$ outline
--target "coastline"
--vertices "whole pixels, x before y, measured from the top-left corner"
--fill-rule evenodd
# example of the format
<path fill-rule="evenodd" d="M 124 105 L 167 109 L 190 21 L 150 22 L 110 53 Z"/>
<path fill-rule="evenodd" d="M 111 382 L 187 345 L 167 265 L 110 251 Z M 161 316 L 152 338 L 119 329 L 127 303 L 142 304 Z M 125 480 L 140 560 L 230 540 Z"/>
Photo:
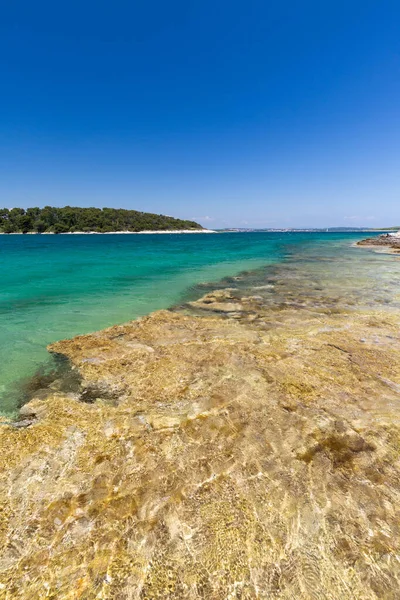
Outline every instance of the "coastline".
<path fill-rule="evenodd" d="M 81 231 L 60 233 L 57 234 L 53 232 L 42 232 L 44 233 L 33 232 L 21 233 L 23 232 L 8 233 L 0 232 L 0 235 L 99 235 L 132 234 L 136 235 L 141 234 L 183 234 L 204 233 L 206 234 L 217 233 L 217 231 L 205 229 L 200 230 L 154 230 L 156 231 L 149 230 L 145 230 L 136 232 L 130 231 L 122 231 L 100 232 L 93 231 L 85 232 Z"/>
<path fill-rule="evenodd" d="M 369 244 L 365 243 L 361 244 L 360 243 L 356 243 L 352 246 L 355 248 L 361 248 L 359 247 L 370 249 L 377 253 L 381 254 L 385 254 L 394 256 L 399 255 L 400 251 L 400 249 L 397 250 L 396 247 L 387 246 L 382 244 L 372 244 L 374 243 Z"/>
<path fill-rule="evenodd" d="M 400 234 L 384 234 L 379 236 L 358 241 L 355 245 L 357 247 L 363 247 L 374 248 L 378 252 L 396 255 L 400 253 Z"/>
<path fill-rule="evenodd" d="M 21 430 L 4 423 L 0 430 L 0 489 L 1 589 L 17 590 L 21 600 L 51 594 L 63 599 L 72 593 L 107 599 L 145 593 L 147 597 L 197 597 L 200 588 L 204 597 L 224 598 L 239 587 L 250 596 L 306 599 L 310 572 L 313 576 L 313 593 L 351 600 L 358 597 L 374 600 L 399 587 L 400 569 L 394 558 L 400 551 L 397 520 L 400 434 L 399 412 L 400 370 L 399 312 L 384 303 L 357 304 L 357 282 L 349 295 L 333 282 L 323 260 L 315 284 L 302 263 L 279 267 L 262 286 L 243 275 L 192 302 L 101 331 L 52 344 L 48 350 L 69 360 L 80 389 L 66 393 L 55 387 L 44 397 L 39 395 L 21 409 Z M 279 587 L 274 575 L 279 569 Z"/>

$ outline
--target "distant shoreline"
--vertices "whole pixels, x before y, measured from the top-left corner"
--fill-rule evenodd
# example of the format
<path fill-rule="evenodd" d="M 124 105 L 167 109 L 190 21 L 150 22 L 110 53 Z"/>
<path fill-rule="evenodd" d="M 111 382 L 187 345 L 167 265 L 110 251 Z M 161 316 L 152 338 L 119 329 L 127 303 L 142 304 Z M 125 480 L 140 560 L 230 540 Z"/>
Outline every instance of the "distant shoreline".
<path fill-rule="evenodd" d="M 205 229 L 197 230 L 146 230 L 134 232 L 132 231 L 120 231 L 100 232 L 92 231 L 86 232 L 82 231 L 70 232 L 63 232 L 59 233 L 51 232 L 45 232 L 41 233 L 35 232 L 28 232 L 24 233 L 20 232 L 14 232 L 10 233 L 0 232 L 0 235 L 70 235 L 100 235 L 129 234 L 133 235 L 146 234 L 194 234 L 198 233 L 205 234 L 209 234 L 218 233 L 217 231 Z"/>
<path fill-rule="evenodd" d="M 223 229 L 218 230 L 202 229 L 177 229 L 175 230 L 153 230 L 131 231 L 126 230 L 101 232 L 99 231 L 85 231 L 61 232 L 57 233 L 53 231 L 37 232 L 38 231 L 18 232 L 9 232 L 0 231 L 0 235 L 95 235 L 136 234 L 190 234 L 203 233 L 207 234 L 238 233 L 274 233 L 278 234 L 285 233 L 370 233 L 378 233 L 377 230 L 366 229 L 362 230 L 358 229 L 341 231 L 337 230 L 315 229 L 296 229 L 256 230 L 248 229 L 244 230 L 238 229 L 227 230 Z M 392 230 L 379 230 L 388 232 Z"/>
<path fill-rule="evenodd" d="M 131 231 L 126 230 L 102 232 L 96 231 L 84 231 L 62 232 L 57 233 L 49 231 L 43 232 L 32 231 L 26 232 L 13 232 L 7 233 L 0 230 L 0 235 L 101 235 L 132 234 L 136 235 L 143 234 L 195 234 L 199 233 L 206 234 L 239 233 L 320 233 L 379 233 L 375 230 L 357 230 L 335 231 L 303 229 L 279 230 L 245 230 L 235 229 L 231 230 L 189 229 L 179 229 L 175 230 L 153 230 Z"/>

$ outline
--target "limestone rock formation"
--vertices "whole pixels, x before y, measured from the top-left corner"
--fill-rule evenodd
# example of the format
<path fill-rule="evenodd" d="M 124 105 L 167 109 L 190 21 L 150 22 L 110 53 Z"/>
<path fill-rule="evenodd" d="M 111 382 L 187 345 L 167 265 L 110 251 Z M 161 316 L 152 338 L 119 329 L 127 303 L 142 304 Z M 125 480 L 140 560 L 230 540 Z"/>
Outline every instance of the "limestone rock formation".
<path fill-rule="evenodd" d="M 378 246 L 387 248 L 391 250 L 395 253 L 400 252 L 400 236 L 398 232 L 394 234 L 385 234 L 378 236 L 359 241 L 356 245 L 363 246 Z"/>
<path fill-rule="evenodd" d="M 242 297 L 232 290 L 201 299 L 195 308 L 206 316 L 162 311 L 128 324 L 53 344 L 49 350 L 67 357 L 80 379 L 79 391 L 69 394 L 52 391 L 47 398 L 33 399 L 22 412 L 33 424 L 20 430 L 4 424 L 0 429 L 0 597 L 6 599 L 198 599 L 393 599 L 397 598 L 400 585 L 400 346 L 398 313 L 380 310 L 307 310 L 291 304 L 272 309 L 250 295 Z M 222 302 L 235 304 L 236 318 L 220 318 Z"/>

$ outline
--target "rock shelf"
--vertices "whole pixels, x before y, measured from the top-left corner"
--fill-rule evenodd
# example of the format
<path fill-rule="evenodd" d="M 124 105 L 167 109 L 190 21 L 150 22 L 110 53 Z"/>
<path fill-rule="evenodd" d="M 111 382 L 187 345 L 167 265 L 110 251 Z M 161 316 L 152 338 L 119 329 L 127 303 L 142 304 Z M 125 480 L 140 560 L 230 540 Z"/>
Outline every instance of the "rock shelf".
<path fill-rule="evenodd" d="M 399 312 L 378 307 L 350 307 L 341 302 L 327 307 L 320 284 L 312 282 L 312 302 L 290 295 L 286 283 L 278 305 L 271 305 L 257 293 L 271 293 L 272 284 L 258 287 L 254 296 L 232 288 L 212 292 L 177 311 L 161 311 L 129 323 L 54 344 L 48 349 L 67 358 L 80 379 L 79 389 L 69 393 L 53 391 L 24 405 L 21 418 L 31 423 L 17 430 L 6 423 L 0 429 L 0 598 L 11 599 L 55 598 L 116 599 L 330 598 L 343 600 L 397 598 L 400 585 L 400 365 Z"/>

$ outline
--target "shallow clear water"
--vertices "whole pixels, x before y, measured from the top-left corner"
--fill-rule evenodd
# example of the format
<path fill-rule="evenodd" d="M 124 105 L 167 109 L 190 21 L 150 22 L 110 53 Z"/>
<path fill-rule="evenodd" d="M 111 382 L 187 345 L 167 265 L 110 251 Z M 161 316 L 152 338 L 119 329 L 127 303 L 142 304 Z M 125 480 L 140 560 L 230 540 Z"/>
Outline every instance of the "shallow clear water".
<path fill-rule="evenodd" d="M 387 258 L 350 247 L 353 242 L 366 236 L 359 234 L 267 233 L 233 233 L 217 235 L 192 234 L 188 235 L 94 235 L 54 236 L 26 235 L 0 236 L 0 412 L 11 412 L 16 406 L 15 383 L 33 375 L 38 368 L 49 360 L 45 345 L 56 340 L 88 332 L 132 319 L 158 309 L 169 307 L 199 292 L 197 285 L 203 282 L 215 282 L 227 276 L 233 276 L 244 270 L 256 270 L 269 265 L 277 265 L 288 260 L 292 265 L 316 257 L 320 269 L 325 256 L 328 265 L 335 255 L 335 268 L 341 269 L 340 261 L 343 257 L 343 277 L 352 278 L 358 275 L 351 270 L 350 252 L 356 264 L 362 255 L 365 266 L 369 260 L 375 265 Z M 260 272 L 260 282 L 267 272 L 263 268 Z M 323 266 L 321 276 L 327 271 Z"/>

